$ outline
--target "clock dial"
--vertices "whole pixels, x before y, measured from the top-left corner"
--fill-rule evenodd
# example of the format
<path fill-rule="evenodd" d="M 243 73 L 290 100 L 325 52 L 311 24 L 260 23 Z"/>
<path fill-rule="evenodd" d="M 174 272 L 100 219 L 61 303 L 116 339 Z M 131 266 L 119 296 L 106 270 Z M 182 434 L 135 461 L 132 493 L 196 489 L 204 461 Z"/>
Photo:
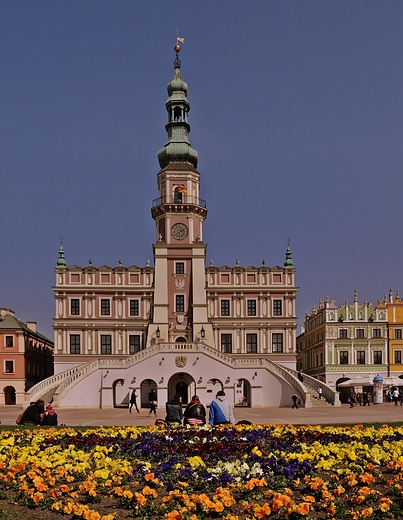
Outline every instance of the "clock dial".
<path fill-rule="evenodd" d="M 171 229 L 171 233 L 174 238 L 178 240 L 182 240 L 186 238 L 188 235 L 188 229 L 186 225 L 182 223 L 177 223 L 173 225 Z"/>

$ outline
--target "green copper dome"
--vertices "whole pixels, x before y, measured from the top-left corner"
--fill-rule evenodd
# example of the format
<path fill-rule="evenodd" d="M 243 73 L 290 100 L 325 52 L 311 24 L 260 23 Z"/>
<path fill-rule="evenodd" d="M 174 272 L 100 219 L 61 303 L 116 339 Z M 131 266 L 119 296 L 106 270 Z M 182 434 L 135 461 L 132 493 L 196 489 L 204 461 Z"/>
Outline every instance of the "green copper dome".
<path fill-rule="evenodd" d="M 190 110 L 190 106 L 187 98 L 188 88 L 187 83 L 183 81 L 180 71 L 180 61 L 178 57 L 180 47 L 175 46 L 176 58 L 174 63 L 175 71 L 172 81 L 167 85 L 167 89 L 169 97 L 166 103 L 166 109 L 168 113 L 168 123 L 165 127 L 167 131 L 168 137 L 163 149 L 158 152 L 158 158 L 161 169 L 173 162 L 187 162 L 191 164 L 196 168 L 198 163 L 198 153 L 191 145 L 188 139 L 188 135 L 190 131 L 190 126 L 188 122 L 188 114 Z"/>
<path fill-rule="evenodd" d="M 59 249 L 59 258 L 58 258 L 56 267 L 59 268 L 66 268 L 67 266 L 67 264 L 65 258 L 65 254 L 63 246 L 61 245 Z"/>
<path fill-rule="evenodd" d="M 287 247 L 286 255 L 286 259 L 284 263 L 284 267 L 287 269 L 294 269 L 294 264 L 292 258 L 290 247 Z"/>

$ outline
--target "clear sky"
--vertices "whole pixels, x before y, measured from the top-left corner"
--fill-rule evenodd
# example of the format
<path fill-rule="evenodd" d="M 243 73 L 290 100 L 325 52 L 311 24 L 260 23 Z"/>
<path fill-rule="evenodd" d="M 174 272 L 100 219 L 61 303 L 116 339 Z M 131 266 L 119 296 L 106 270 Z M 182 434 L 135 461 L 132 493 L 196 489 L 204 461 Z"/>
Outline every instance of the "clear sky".
<path fill-rule="evenodd" d="M 166 142 L 166 84 L 172 79 L 176 28 L 185 41 L 181 51 L 182 76 L 189 86 L 191 144 L 198 150 L 201 191 L 209 210 L 203 237 L 208 246 L 206 257 L 217 265 L 259 266 L 264 258 L 268 266 L 283 265 L 289 236 L 299 285 L 297 308 L 300 325 L 305 313 L 328 294 L 339 306 L 357 290 L 360 301 L 381 299 L 390 287 L 403 293 L 402 272 L 403 2 L 399 0 L 201 1 L 183 2 L 118 0 L 3 0 L 0 9 L 0 306 L 14 309 L 17 317 L 38 322 L 38 331 L 51 338 L 55 307 L 52 288 L 61 234 L 68 265 L 87 266 L 90 257 L 95 265 L 143 265 L 152 257 L 152 244 L 157 237 L 150 211 L 152 199 L 157 198 L 158 151 Z"/>

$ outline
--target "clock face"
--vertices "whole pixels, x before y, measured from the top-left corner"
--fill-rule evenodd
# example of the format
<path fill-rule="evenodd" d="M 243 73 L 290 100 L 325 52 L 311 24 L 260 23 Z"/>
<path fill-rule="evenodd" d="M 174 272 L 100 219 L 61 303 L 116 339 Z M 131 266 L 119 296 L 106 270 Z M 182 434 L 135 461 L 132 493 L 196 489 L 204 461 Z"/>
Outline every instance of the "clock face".
<path fill-rule="evenodd" d="M 182 223 L 177 223 L 173 225 L 171 229 L 171 233 L 174 238 L 178 240 L 182 240 L 186 238 L 188 235 L 188 229 L 186 225 Z"/>

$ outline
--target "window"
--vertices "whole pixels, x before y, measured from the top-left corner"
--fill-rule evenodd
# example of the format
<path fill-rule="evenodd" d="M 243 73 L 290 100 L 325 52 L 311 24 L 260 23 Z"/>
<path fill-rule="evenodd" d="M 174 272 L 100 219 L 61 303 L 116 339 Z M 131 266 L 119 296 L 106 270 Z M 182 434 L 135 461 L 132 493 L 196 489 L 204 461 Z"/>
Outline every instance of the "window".
<path fill-rule="evenodd" d="M 5 339 L 5 347 L 12 347 L 14 346 L 13 341 L 14 337 L 12 336 L 6 336 Z"/>
<path fill-rule="evenodd" d="M 248 333 L 250 334 L 246 334 L 246 339 L 247 353 L 257 353 L 257 334 L 255 333 Z"/>
<path fill-rule="evenodd" d="M 394 364 L 401 364 L 402 362 L 402 351 L 400 350 L 395 350 L 394 353 Z"/>
<path fill-rule="evenodd" d="M 182 192 L 180 192 L 178 191 L 178 187 L 176 187 L 174 191 L 174 203 L 182 203 Z"/>
<path fill-rule="evenodd" d="M 340 351 L 340 364 L 348 364 L 348 351 Z"/>
<path fill-rule="evenodd" d="M 185 274 L 185 266 L 184 262 L 176 262 L 175 265 L 175 274 L 177 274 L 181 275 Z"/>
<path fill-rule="evenodd" d="M 112 353 L 111 336 L 112 335 L 101 335 L 101 354 L 110 354 Z"/>
<path fill-rule="evenodd" d="M 382 351 L 374 351 L 374 364 L 382 364 Z"/>
<path fill-rule="evenodd" d="M 402 329 L 395 329 L 394 334 L 395 339 L 402 339 Z"/>
<path fill-rule="evenodd" d="M 340 329 L 339 332 L 339 337 L 342 338 L 348 338 L 348 333 L 347 329 Z"/>
<path fill-rule="evenodd" d="M 381 329 L 379 328 L 374 328 L 373 331 L 373 338 L 380 338 L 381 336 Z"/>
<path fill-rule="evenodd" d="M 273 315 L 276 316 L 281 316 L 282 314 L 282 300 L 274 300 L 273 303 Z"/>
<path fill-rule="evenodd" d="M 225 299 L 227 300 L 221 300 L 221 316 L 230 316 L 230 300 L 229 300 Z"/>
<path fill-rule="evenodd" d="M 10 360 L 6 360 L 5 363 L 5 373 L 14 373 L 14 361 Z"/>
<path fill-rule="evenodd" d="M 364 333 L 364 329 L 356 329 L 356 337 L 359 338 L 363 338 L 365 337 Z"/>
<path fill-rule="evenodd" d="M 281 333 L 273 333 L 272 336 L 272 351 L 275 352 L 283 352 L 283 334 Z"/>
<path fill-rule="evenodd" d="M 108 299 L 101 299 L 101 315 L 110 315 L 110 300 Z"/>
<path fill-rule="evenodd" d="M 80 300 L 78 299 L 71 299 L 70 304 L 70 311 L 71 315 L 79 315 L 80 313 Z"/>
<path fill-rule="evenodd" d="M 80 335 L 78 334 L 71 334 L 70 337 L 70 354 L 80 354 Z"/>
<path fill-rule="evenodd" d="M 129 335 L 129 354 L 134 354 L 140 351 L 141 350 L 140 343 L 140 335 Z"/>
<path fill-rule="evenodd" d="M 365 351 L 358 351 L 357 354 L 357 364 L 365 364 Z"/>
<path fill-rule="evenodd" d="M 130 316 L 139 316 L 139 300 L 135 299 L 137 300 L 130 300 Z"/>
<path fill-rule="evenodd" d="M 185 296 L 183 295 L 176 295 L 176 304 L 175 306 L 176 312 L 185 312 Z"/>
<path fill-rule="evenodd" d="M 256 300 L 247 300 L 247 315 L 250 316 L 256 316 Z"/>
<path fill-rule="evenodd" d="M 232 335 L 230 334 L 221 334 L 221 351 L 225 353 L 232 353 Z"/>

